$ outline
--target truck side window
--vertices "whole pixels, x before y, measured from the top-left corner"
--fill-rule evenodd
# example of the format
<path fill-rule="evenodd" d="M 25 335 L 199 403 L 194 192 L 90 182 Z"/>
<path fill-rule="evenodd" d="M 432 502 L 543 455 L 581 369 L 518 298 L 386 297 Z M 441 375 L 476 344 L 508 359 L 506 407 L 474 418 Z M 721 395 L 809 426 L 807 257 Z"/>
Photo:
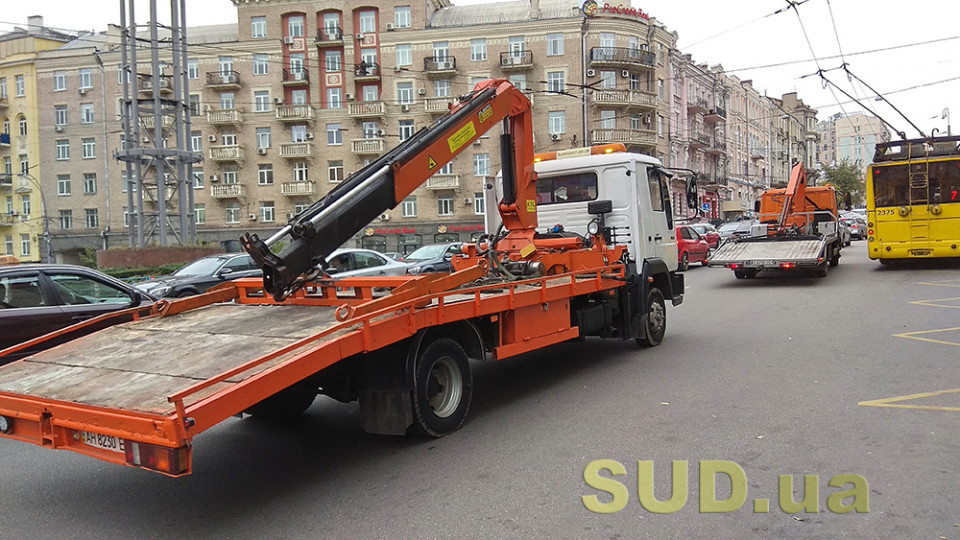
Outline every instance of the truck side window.
<path fill-rule="evenodd" d="M 537 181 L 537 205 L 545 205 L 559 203 L 588 201 L 597 199 L 598 181 L 596 173 L 592 172 L 576 173 L 552 177 L 540 177 Z"/>
<path fill-rule="evenodd" d="M 667 185 L 666 178 L 659 168 L 650 166 L 646 170 L 650 195 L 650 203 L 653 211 L 665 212 L 665 216 L 668 229 L 673 229 L 673 223 L 672 208 L 669 197 L 669 189 Z"/>

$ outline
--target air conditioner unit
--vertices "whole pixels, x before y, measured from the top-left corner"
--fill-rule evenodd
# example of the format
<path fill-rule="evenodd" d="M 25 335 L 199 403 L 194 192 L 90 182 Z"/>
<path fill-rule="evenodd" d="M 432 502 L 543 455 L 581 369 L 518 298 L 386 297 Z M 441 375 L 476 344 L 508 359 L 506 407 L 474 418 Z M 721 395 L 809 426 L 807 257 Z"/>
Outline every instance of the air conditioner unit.
<path fill-rule="evenodd" d="M 630 76 L 630 72 L 627 70 L 623 70 L 621 73 L 622 77 L 624 77 L 625 78 Z"/>
<path fill-rule="evenodd" d="M 313 133 L 306 133 L 305 135 L 305 139 L 309 141 L 314 139 L 314 137 Z"/>
<path fill-rule="evenodd" d="M 476 139 L 473 144 L 477 146 L 479 146 L 481 145 L 481 141 L 478 137 L 477 141 Z"/>
<path fill-rule="evenodd" d="M 522 65 L 524 62 L 524 58 L 521 56 L 512 56 L 510 60 L 510 64 L 517 65 Z"/>
<path fill-rule="evenodd" d="M 209 177 L 210 182 L 212 183 L 216 183 L 220 181 L 219 175 L 215 174 L 211 174 Z"/>
<path fill-rule="evenodd" d="M 257 214 L 251 213 L 248 215 L 250 221 L 256 221 L 257 219 Z"/>
<path fill-rule="evenodd" d="M 56 125 L 55 127 L 55 131 L 59 133 L 63 131 L 63 127 L 59 125 Z"/>
<path fill-rule="evenodd" d="M 597 74 L 596 73 L 594 69 L 588 69 L 586 73 L 587 76 L 589 77 L 593 77 Z"/>
<path fill-rule="evenodd" d="M 345 95 L 345 99 L 348 101 L 350 101 L 354 99 L 354 95 L 351 93 L 346 93 Z"/>
<path fill-rule="evenodd" d="M 380 220 L 383 221 L 389 221 L 390 219 L 390 214 L 386 213 L 382 213 L 379 217 Z"/>
<path fill-rule="evenodd" d="M 401 111 L 404 112 L 409 112 L 410 110 L 410 106 L 407 104 L 403 104 L 401 107 Z"/>
<path fill-rule="evenodd" d="M 559 133 L 551 133 L 550 135 L 552 140 L 555 141 L 556 141 L 560 140 L 561 136 Z"/>
<path fill-rule="evenodd" d="M 294 38 L 290 36 L 288 36 L 283 38 L 283 43 L 286 45 L 292 45 L 294 42 Z"/>
<path fill-rule="evenodd" d="M 87 88 L 79 88 L 79 94 L 81 95 L 85 95 L 87 92 Z"/>
<path fill-rule="evenodd" d="M 217 141 L 217 137 L 214 135 L 209 135 L 208 137 L 208 141 L 211 142 L 215 142 Z"/>
<path fill-rule="evenodd" d="M 356 40 L 359 41 L 363 40 L 364 36 L 364 34 L 362 33 L 357 33 L 355 36 Z"/>
<path fill-rule="evenodd" d="M 282 105 L 283 103 L 283 99 L 279 97 L 275 97 L 277 98 L 274 98 L 274 103 L 277 105 Z"/>
<path fill-rule="evenodd" d="M 452 69 L 453 66 L 451 61 L 439 61 L 435 64 L 437 64 L 437 69 L 442 70 Z"/>
<path fill-rule="evenodd" d="M 424 88 L 419 88 L 418 91 L 418 95 L 420 95 L 422 96 L 426 94 L 426 89 Z"/>
<path fill-rule="evenodd" d="M 401 66 L 397 65 L 398 66 L 394 66 L 394 69 L 393 67 L 394 72 L 401 72 L 403 68 Z"/>
<path fill-rule="evenodd" d="M 292 219 L 295 217 L 295 213 L 291 213 L 293 212 L 286 214 L 288 220 Z"/>
<path fill-rule="evenodd" d="M 394 29 L 395 28 L 393 23 L 386 23 L 386 30 L 389 31 L 393 31 Z"/>
<path fill-rule="evenodd" d="M 259 148 L 258 149 L 258 154 L 261 155 L 266 155 L 267 153 L 267 148 L 263 147 Z"/>
<path fill-rule="evenodd" d="M 142 144 L 146 144 L 150 143 L 150 138 L 146 136 L 145 136 L 143 137 L 142 138 Z"/>
<path fill-rule="evenodd" d="M 204 106 L 204 111 L 207 112 L 211 111 L 212 108 L 211 105 L 208 104 Z"/>
<path fill-rule="evenodd" d="M 463 199 L 463 203 L 466 205 L 472 204 L 472 199 L 468 197 Z"/>
<path fill-rule="evenodd" d="M 383 130 L 377 130 L 376 132 L 376 136 L 381 138 L 385 135 L 385 131 Z"/>
<path fill-rule="evenodd" d="M 650 115 L 649 113 L 644 116 L 643 120 L 645 124 L 651 124 L 652 120 L 651 113 Z"/>

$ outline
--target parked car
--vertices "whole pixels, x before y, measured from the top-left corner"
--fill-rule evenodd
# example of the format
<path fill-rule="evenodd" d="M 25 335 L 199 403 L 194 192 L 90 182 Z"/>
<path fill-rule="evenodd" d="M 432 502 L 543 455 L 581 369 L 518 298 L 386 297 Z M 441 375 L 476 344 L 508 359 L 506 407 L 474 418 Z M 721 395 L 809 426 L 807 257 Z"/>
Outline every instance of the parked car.
<path fill-rule="evenodd" d="M 849 229 L 852 237 L 859 240 L 867 237 L 867 227 L 866 220 L 862 217 L 856 214 L 851 213 L 841 218 L 841 222 L 845 224 Z"/>
<path fill-rule="evenodd" d="M 404 253 L 396 252 L 384 252 L 383 255 L 395 261 L 403 262 L 406 256 Z"/>
<path fill-rule="evenodd" d="M 406 274 L 407 265 L 394 260 L 379 252 L 367 249 L 338 249 L 331 253 L 327 258 L 328 265 L 327 272 L 331 277 L 338 278 L 360 276 L 398 276 Z"/>
<path fill-rule="evenodd" d="M 697 223 L 688 225 L 699 233 L 708 244 L 711 249 L 714 249 L 718 247 L 720 242 L 720 235 L 714 226 L 708 223 Z"/>
<path fill-rule="evenodd" d="M 683 271 L 687 270 L 690 264 L 698 262 L 705 266 L 707 265 L 707 255 L 709 251 L 709 245 L 692 226 L 686 225 L 681 225 L 676 228 L 677 232 L 677 237 L 678 259 L 679 263 L 678 270 Z"/>
<path fill-rule="evenodd" d="M 208 256 L 195 260 L 169 276 L 166 276 L 136 284 L 137 288 L 155 297 L 184 297 L 199 294 L 220 283 L 238 278 L 261 277 L 262 271 L 247 253 L 231 253 Z"/>
<path fill-rule="evenodd" d="M 100 315 L 132 307 L 151 304 L 156 301 L 154 297 L 106 274 L 81 266 L 54 264 L 20 264 L 0 267 L 0 350 Z M 81 334 L 46 341 L 42 346 L 12 355 L 0 357 L 2 364 L 66 341 Z M 88 333 L 122 321 L 118 320 L 92 327 L 83 333 Z"/>
<path fill-rule="evenodd" d="M 845 223 L 841 218 L 838 222 L 839 233 L 841 237 L 841 242 L 843 246 L 848 246 L 851 244 L 851 240 L 852 236 L 851 231 L 847 223 Z"/>
<path fill-rule="evenodd" d="M 404 260 L 407 265 L 407 273 L 413 275 L 425 273 L 442 272 L 449 272 L 453 269 L 451 260 L 453 255 L 461 253 L 461 242 L 438 244 L 424 246 L 407 255 Z"/>
<path fill-rule="evenodd" d="M 749 236 L 753 225 L 758 222 L 755 220 L 742 220 L 744 221 L 729 222 L 721 224 L 717 229 L 719 236 L 720 234 L 721 243 L 730 239 L 735 239 Z"/>

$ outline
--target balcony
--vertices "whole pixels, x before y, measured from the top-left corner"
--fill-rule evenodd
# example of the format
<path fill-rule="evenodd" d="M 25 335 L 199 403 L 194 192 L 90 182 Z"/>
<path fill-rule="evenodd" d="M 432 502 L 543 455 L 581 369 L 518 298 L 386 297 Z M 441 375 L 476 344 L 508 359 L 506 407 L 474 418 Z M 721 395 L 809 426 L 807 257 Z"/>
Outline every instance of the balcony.
<path fill-rule="evenodd" d="M 378 82 L 381 78 L 381 66 L 377 63 L 370 63 L 362 62 L 359 64 L 354 64 L 354 78 L 355 82 Z"/>
<path fill-rule="evenodd" d="M 618 47 L 595 47 L 590 49 L 590 66 L 608 66 L 630 68 L 636 68 L 653 69 L 656 65 L 656 58 L 655 53 L 636 49 Z"/>
<path fill-rule="evenodd" d="M 313 106 L 307 105 L 279 105 L 276 109 L 276 119 L 282 122 L 312 123 L 315 117 L 315 110 Z"/>
<path fill-rule="evenodd" d="M 0 188 L 9 188 L 13 186 L 13 174 L 0 174 Z"/>
<path fill-rule="evenodd" d="M 597 129 L 591 131 L 591 144 L 603 144 L 620 142 L 629 145 L 638 145 L 655 146 L 657 136 L 655 131 L 651 130 L 621 129 Z"/>
<path fill-rule="evenodd" d="M 424 99 L 424 111 L 433 114 L 445 114 L 450 111 L 450 106 L 456 102 L 456 98 L 450 97 L 440 97 L 436 98 L 428 98 Z"/>
<path fill-rule="evenodd" d="M 282 69 L 282 84 L 285 86 L 304 86 L 309 84 L 309 74 L 307 69 L 302 67 L 298 67 L 300 68 Z"/>
<path fill-rule="evenodd" d="M 244 161 L 244 152 L 242 147 L 238 145 L 222 145 L 218 146 L 209 146 L 209 159 L 216 162 L 225 162 L 236 163 L 241 166 Z"/>
<path fill-rule="evenodd" d="M 0 133 L 0 148 L 5 147 L 9 147 L 10 145 L 10 134 L 8 133 Z"/>
<path fill-rule="evenodd" d="M 715 139 L 712 145 L 706 148 L 705 151 L 706 153 L 716 155 L 722 155 L 726 153 L 726 145 L 725 141 L 719 139 Z"/>
<path fill-rule="evenodd" d="M 434 56 L 424 58 L 424 70 L 427 76 L 446 76 L 456 74 L 456 58 L 452 56 Z"/>
<path fill-rule="evenodd" d="M 439 190 L 460 189 L 460 175 L 450 174 L 452 175 L 440 174 L 436 174 L 427 180 L 426 189 L 431 190 Z"/>
<path fill-rule="evenodd" d="M 378 155 L 384 152 L 384 140 L 377 138 L 371 138 L 369 139 L 355 139 L 351 141 L 352 152 L 359 155 L 369 155 L 374 154 Z"/>
<path fill-rule="evenodd" d="M 704 122 L 714 123 L 725 120 L 726 112 L 724 108 L 720 107 L 715 107 L 717 108 L 711 109 L 704 114 Z"/>
<path fill-rule="evenodd" d="M 639 108 L 654 109 L 657 107 L 657 98 L 656 94 L 637 90 L 617 89 L 603 89 L 592 92 L 592 101 L 595 105 L 609 107 Z"/>
<path fill-rule="evenodd" d="M 382 101 L 362 101 L 360 102 L 352 102 L 348 103 L 348 115 L 352 118 L 378 118 L 386 116 L 386 104 Z"/>
<path fill-rule="evenodd" d="M 241 86 L 240 77 L 238 72 L 230 70 L 231 71 L 223 70 L 225 71 L 209 72 L 206 73 L 206 84 L 208 88 L 215 89 L 239 89 Z"/>
<path fill-rule="evenodd" d="M 760 160 L 765 159 L 765 152 L 759 148 L 755 148 L 750 150 L 750 159 L 755 160 Z"/>
<path fill-rule="evenodd" d="M 313 195 L 316 191 L 316 183 L 307 181 L 296 181 L 292 182 L 285 182 L 281 184 L 281 191 L 282 195 L 292 197 Z"/>
<path fill-rule="evenodd" d="M 153 77 L 149 75 L 143 75 L 138 78 L 138 87 L 140 92 L 145 93 L 151 93 L 153 89 Z M 159 89 L 161 93 L 171 93 L 173 90 L 173 83 L 172 76 L 168 75 L 161 75 L 159 78 Z"/>
<path fill-rule="evenodd" d="M 243 184 L 221 184 L 219 185 L 211 185 L 210 197 L 216 199 L 234 199 L 243 197 L 245 194 Z"/>
<path fill-rule="evenodd" d="M 512 72 L 525 71 L 533 68 L 533 58 L 532 51 L 509 51 L 500 53 L 500 68 L 505 72 Z"/>
<path fill-rule="evenodd" d="M 705 149 L 711 145 L 711 138 L 707 135 L 702 133 L 692 132 L 688 143 L 691 149 Z"/>
<path fill-rule="evenodd" d="M 708 112 L 708 102 L 705 98 L 699 97 L 688 99 L 687 104 L 687 109 L 690 114 L 703 114 Z"/>
<path fill-rule="evenodd" d="M 330 48 L 343 47 L 343 32 L 341 28 L 337 27 L 327 27 L 318 29 L 316 37 L 315 44 L 318 48 Z"/>
<path fill-rule="evenodd" d="M 155 126 L 155 116 L 141 116 L 140 120 L 142 127 L 148 130 L 153 130 Z M 168 129 L 174 124 L 174 118 L 171 116 L 163 115 L 161 121 L 161 127 L 164 131 Z"/>
<path fill-rule="evenodd" d="M 243 119 L 241 111 L 238 109 L 212 109 L 207 112 L 207 123 L 213 125 L 239 125 L 243 123 Z"/>
<path fill-rule="evenodd" d="M 291 159 L 299 159 L 312 157 L 313 142 L 296 142 L 294 143 L 288 143 L 280 144 L 279 148 L 281 157 Z"/>
<path fill-rule="evenodd" d="M 0 227 L 11 226 L 16 224 L 19 220 L 19 215 L 15 212 L 13 213 L 4 213 L 0 214 Z"/>
<path fill-rule="evenodd" d="M 6 110 L 7 109 L 9 105 L 8 100 L 6 97 L 0 97 L 0 111 Z"/>
<path fill-rule="evenodd" d="M 155 205 L 159 202 L 157 198 L 159 190 L 159 186 L 156 184 L 144 184 L 143 189 L 145 196 L 144 201 Z M 164 201 L 168 201 L 172 200 L 177 191 L 175 185 L 166 185 L 164 191 L 165 192 Z"/>

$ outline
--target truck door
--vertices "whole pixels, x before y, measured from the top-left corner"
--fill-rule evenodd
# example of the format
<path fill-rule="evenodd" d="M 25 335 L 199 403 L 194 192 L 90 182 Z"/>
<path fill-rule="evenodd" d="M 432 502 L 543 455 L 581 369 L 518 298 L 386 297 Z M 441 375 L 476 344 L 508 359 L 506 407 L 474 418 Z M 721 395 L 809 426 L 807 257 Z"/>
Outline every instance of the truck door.
<path fill-rule="evenodd" d="M 666 174 L 658 167 L 646 164 L 637 166 L 644 168 L 638 171 L 638 183 L 646 179 L 646 190 L 641 189 L 645 186 L 638 185 L 638 200 L 641 217 L 642 231 L 642 240 L 644 244 L 644 257 L 659 258 L 665 262 L 670 270 L 676 270 L 678 262 L 677 247 L 677 241 L 673 225 L 672 206 L 670 200 Z M 643 199 L 649 197 L 648 205 Z"/>

